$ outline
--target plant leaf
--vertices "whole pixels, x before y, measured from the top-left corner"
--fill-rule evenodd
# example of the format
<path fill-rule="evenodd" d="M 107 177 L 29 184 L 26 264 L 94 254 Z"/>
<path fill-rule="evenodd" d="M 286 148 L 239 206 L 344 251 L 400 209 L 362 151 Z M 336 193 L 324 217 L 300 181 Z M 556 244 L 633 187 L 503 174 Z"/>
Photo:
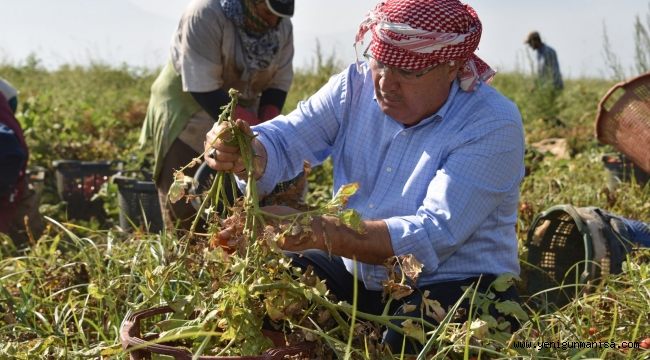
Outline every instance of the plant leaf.
<path fill-rule="evenodd" d="M 472 335 L 479 339 L 482 339 L 486 337 L 489 333 L 489 329 L 488 324 L 487 322 L 480 319 L 474 319 L 470 325 L 470 330 Z"/>
<path fill-rule="evenodd" d="M 408 319 L 401 324 L 405 334 L 417 340 L 423 344 L 426 340 L 425 334 L 421 325 L 416 323 L 412 319 Z"/>
<path fill-rule="evenodd" d="M 339 213 L 338 217 L 343 224 L 348 227 L 360 234 L 365 234 L 366 232 L 365 225 L 360 214 L 356 210 L 352 209 L 347 209 Z"/>
<path fill-rule="evenodd" d="M 105 294 L 101 292 L 101 291 L 98 286 L 94 283 L 90 283 L 88 286 L 87 290 L 89 295 L 94 298 L 100 300 L 103 298 L 104 298 Z"/>
<path fill-rule="evenodd" d="M 445 310 L 437 300 L 428 298 L 429 292 L 428 290 L 424 292 L 421 305 L 425 314 L 429 317 L 434 319 L 439 322 L 441 322 L 445 318 L 446 314 Z"/>
<path fill-rule="evenodd" d="M 168 197 L 171 203 L 175 203 L 181 199 L 182 199 L 185 194 L 185 189 L 184 184 L 183 182 L 178 180 L 179 179 L 175 179 L 170 188 L 168 192 Z"/>
<path fill-rule="evenodd" d="M 505 315 L 512 315 L 519 320 L 524 321 L 528 321 L 528 316 L 522 308 L 519 303 L 509 300 L 499 302 L 495 304 L 496 309 L 500 312 Z"/>
<path fill-rule="evenodd" d="M 510 288 L 511 286 L 515 284 L 515 280 L 517 280 L 517 277 L 513 274 L 509 273 L 505 273 L 498 276 L 494 281 L 492 284 L 492 286 L 496 292 L 503 292 Z"/>
<path fill-rule="evenodd" d="M 388 294 L 392 299 L 398 300 L 403 298 L 411 294 L 414 290 L 409 286 L 405 284 L 397 283 L 392 280 L 388 280 L 383 282 L 383 286 L 384 292 Z"/>
<path fill-rule="evenodd" d="M 405 276 L 411 279 L 415 284 L 423 268 L 423 264 L 419 262 L 413 254 L 399 256 L 401 270 Z"/>
<path fill-rule="evenodd" d="M 355 182 L 353 183 L 347 184 L 340 187 L 335 195 L 329 203 L 327 207 L 340 208 L 346 208 L 347 204 L 350 197 L 355 194 L 359 187 L 359 183 Z"/>

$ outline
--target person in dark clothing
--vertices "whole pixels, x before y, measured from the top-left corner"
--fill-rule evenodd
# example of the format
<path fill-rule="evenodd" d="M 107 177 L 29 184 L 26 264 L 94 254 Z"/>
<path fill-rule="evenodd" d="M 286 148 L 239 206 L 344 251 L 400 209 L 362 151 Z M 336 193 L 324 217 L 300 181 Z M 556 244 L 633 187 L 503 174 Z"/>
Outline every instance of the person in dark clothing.
<path fill-rule="evenodd" d="M 28 187 L 27 166 L 29 153 L 22 129 L 14 114 L 14 110 L 4 95 L 0 91 L 0 175 L 0 224 L 0 233 L 8 234 L 18 248 L 22 248 L 27 242 L 27 237 L 25 225 L 28 224 L 32 233 L 38 234 L 42 229 L 42 222 L 38 213 L 38 195 Z"/>

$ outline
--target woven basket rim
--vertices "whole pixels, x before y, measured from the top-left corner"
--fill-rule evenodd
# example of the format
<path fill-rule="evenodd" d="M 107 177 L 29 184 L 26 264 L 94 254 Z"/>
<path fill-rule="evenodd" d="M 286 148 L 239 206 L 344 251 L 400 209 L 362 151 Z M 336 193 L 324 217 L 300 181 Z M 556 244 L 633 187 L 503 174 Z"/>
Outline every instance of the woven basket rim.
<path fill-rule="evenodd" d="M 650 85 L 650 72 L 632 78 L 617 83 L 608 90 L 598 103 L 594 128 L 595 136 L 599 142 L 611 145 L 626 156 L 639 167 L 646 172 L 650 173 L 650 149 L 645 150 L 639 147 L 642 142 L 650 133 L 650 126 L 645 123 L 635 111 L 636 106 L 627 106 L 631 104 L 638 104 L 638 100 L 650 106 L 650 96 L 640 97 L 634 90 L 644 87 L 647 89 L 641 93 L 646 93 Z M 623 94 L 606 110 L 606 103 L 620 90 L 624 90 Z M 627 126 L 621 125 L 621 131 L 612 132 L 610 127 L 618 125 L 620 117 L 627 120 L 619 122 Z M 630 131 L 631 122 L 636 128 L 640 127 L 641 131 Z M 623 109 L 618 112 L 613 110 L 616 109 Z"/>

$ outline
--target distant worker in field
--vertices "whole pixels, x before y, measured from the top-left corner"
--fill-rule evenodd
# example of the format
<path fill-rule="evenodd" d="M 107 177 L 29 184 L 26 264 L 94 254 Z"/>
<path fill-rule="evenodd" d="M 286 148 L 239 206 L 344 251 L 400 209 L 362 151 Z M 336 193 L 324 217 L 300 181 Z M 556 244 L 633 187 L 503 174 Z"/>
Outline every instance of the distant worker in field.
<path fill-rule="evenodd" d="M 154 179 L 159 195 L 166 225 L 171 228 L 180 220 L 180 228 L 188 229 L 197 211 L 188 203 L 182 200 L 172 204 L 167 199 L 168 191 L 173 182 L 173 172 L 186 165 L 203 151 L 205 133 L 211 128 L 221 111 L 221 107 L 229 102 L 228 90 L 235 87 L 241 94 L 235 115 L 254 126 L 280 114 L 293 78 L 292 60 L 294 54 L 292 24 L 290 20 L 294 12 L 294 0 L 192 0 L 186 10 L 172 39 L 171 58 L 151 87 L 151 96 L 140 140 L 144 144 L 147 139 L 153 139 L 154 153 Z M 196 167 L 185 172 L 192 177 Z"/>
<path fill-rule="evenodd" d="M 556 51 L 542 41 L 540 35 L 537 31 L 532 31 L 527 37 L 525 43 L 529 45 L 536 52 L 537 70 L 538 81 L 542 87 L 551 86 L 556 90 L 562 90 L 564 86 L 557 56 Z"/>
<path fill-rule="evenodd" d="M 361 24 L 357 38 L 359 43 L 369 31 L 372 39 L 363 53 L 365 60 L 351 64 L 291 113 L 251 128 L 243 121 L 236 122 L 243 131 L 256 134 L 252 143 L 257 159 L 254 170 L 259 194 L 268 193 L 276 183 L 290 179 L 302 170 L 304 159 L 317 166 L 331 155 L 333 167 L 334 194 L 345 184 L 358 183 L 359 189 L 346 205 L 362 215 L 365 232 L 360 233 L 327 216 L 314 216 L 307 237 L 287 235 L 281 247 L 292 254 L 292 261 L 303 269 L 311 266 L 337 299 L 353 304 L 356 287 L 359 311 L 380 315 L 384 309 L 382 286 L 390 286 L 385 262 L 395 256 L 413 256 L 423 267 L 417 280 L 409 283 L 413 292 L 391 303 L 390 314 L 424 319 L 434 325 L 438 321 L 432 313 L 423 309 L 425 295 L 446 310 L 461 298 L 466 287 L 475 284 L 479 292 L 485 292 L 496 277 L 505 273 L 518 274 L 520 270 L 516 230 L 519 189 L 524 173 L 524 136 L 521 116 L 515 104 L 486 83 L 495 72 L 475 54 L 481 37 L 482 24 L 473 8 L 456 0 L 387 0 L 379 3 Z M 213 127 L 206 137 L 206 163 L 214 169 L 246 176 L 238 148 L 227 145 L 222 125 Z M 423 345 L 388 328 L 383 341 L 395 353 L 400 353 L 405 342 L 405 353 L 416 353 Z M 508 284 L 495 292 L 495 299 L 516 301 L 518 297 L 515 287 Z M 219 233 L 220 241 L 232 239 L 234 228 L 225 228 Z M 289 214 L 293 209 L 274 206 L 265 209 L 276 214 Z M 470 305 L 467 300 L 460 306 L 467 311 Z M 490 310 L 495 320 L 504 316 Z M 402 319 L 393 324 L 402 327 Z"/>

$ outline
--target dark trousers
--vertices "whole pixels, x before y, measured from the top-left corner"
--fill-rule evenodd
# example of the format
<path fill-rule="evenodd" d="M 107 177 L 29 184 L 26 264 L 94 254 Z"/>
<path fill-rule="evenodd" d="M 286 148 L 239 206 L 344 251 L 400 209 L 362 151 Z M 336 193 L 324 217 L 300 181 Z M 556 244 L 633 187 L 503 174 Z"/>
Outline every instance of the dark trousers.
<path fill-rule="evenodd" d="M 192 149 L 192 148 L 177 138 L 172 144 L 164 159 L 160 174 L 156 180 L 156 184 L 164 222 L 167 229 L 174 230 L 177 226 L 178 229 L 189 230 L 193 221 L 197 213 L 192 204 L 182 199 L 174 203 L 170 202 L 167 195 L 170 188 L 174 181 L 174 171 L 179 169 L 188 164 L 196 157 L 200 155 Z M 190 177 L 194 176 L 198 166 L 184 170 L 185 175 Z M 201 219 L 196 230 L 202 230 L 204 223 Z"/>
<path fill-rule="evenodd" d="M 464 288 L 476 283 L 479 292 L 486 292 L 491 283 L 496 279 L 495 275 L 487 274 L 480 277 L 474 277 L 456 281 L 448 281 L 419 287 L 410 295 L 392 303 L 388 314 L 399 316 L 409 316 L 417 319 L 421 317 L 433 324 L 437 324 L 437 321 L 421 313 L 420 306 L 424 291 L 429 291 L 428 299 L 437 300 L 445 311 L 455 304 L 464 293 Z M 302 268 L 306 268 L 311 265 L 315 274 L 325 281 L 328 288 L 339 300 L 353 304 L 353 288 L 355 279 L 347 270 L 341 258 L 337 256 L 329 256 L 324 252 L 317 250 L 310 250 L 300 254 L 294 253 L 290 255 L 294 264 Z M 385 305 L 382 301 L 382 291 L 375 291 L 366 289 L 362 281 L 357 280 L 357 309 L 362 312 L 378 315 L 383 312 Z M 404 340 L 401 334 L 393 330 L 388 329 L 385 333 L 383 341 L 395 353 L 401 352 Z M 496 299 L 518 301 L 518 295 L 514 286 L 503 292 L 495 292 Z M 404 350 L 408 354 L 418 353 L 422 349 L 422 345 L 407 337 Z M 415 310 L 408 312 L 403 311 L 403 304 L 415 305 Z M 519 327 L 516 319 L 505 317 L 512 324 L 513 328 Z M 461 304 L 461 308 L 469 309 L 470 305 L 469 300 L 464 300 Z M 496 318 L 500 316 L 493 306 L 489 313 Z M 467 316 L 465 311 L 465 315 L 453 321 L 465 321 Z M 393 321 L 396 325 L 401 326 L 401 321 Z"/>

